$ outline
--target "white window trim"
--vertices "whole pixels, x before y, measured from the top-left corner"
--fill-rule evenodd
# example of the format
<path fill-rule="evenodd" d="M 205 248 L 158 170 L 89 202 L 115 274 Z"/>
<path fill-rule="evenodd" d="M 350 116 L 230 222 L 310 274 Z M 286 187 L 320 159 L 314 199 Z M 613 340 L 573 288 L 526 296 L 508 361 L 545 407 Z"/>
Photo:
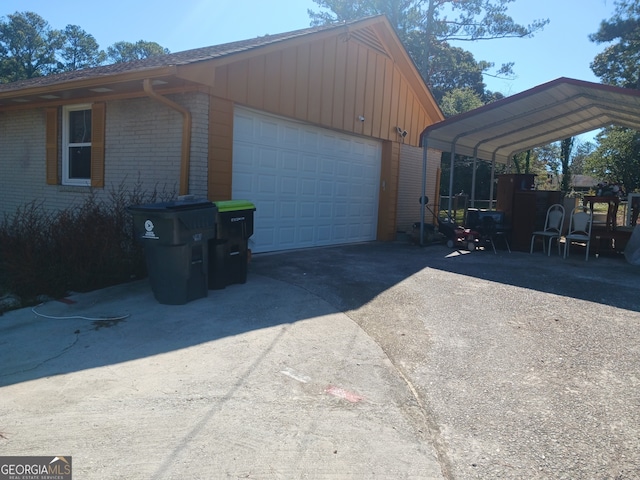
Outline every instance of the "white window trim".
<path fill-rule="evenodd" d="M 70 145 L 84 147 L 91 147 L 91 142 L 86 143 L 70 144 L 69 139 L 69 112 L 81 110 L 91 110 L 91 104 L 79 104 L 75 105 L 63 106 L 62 125 L 62 185 L 81 186 L 91 186 L 91 179 L 85 179 L 69 178 L 69 149 Z"/>

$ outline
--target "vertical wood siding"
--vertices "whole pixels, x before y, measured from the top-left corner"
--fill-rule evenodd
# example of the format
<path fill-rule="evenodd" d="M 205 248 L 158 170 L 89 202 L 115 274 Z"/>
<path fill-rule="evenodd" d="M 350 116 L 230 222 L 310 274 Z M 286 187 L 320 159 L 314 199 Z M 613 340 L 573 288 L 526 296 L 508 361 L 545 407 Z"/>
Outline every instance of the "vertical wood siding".
<path fill-rule="evenodd" d="M 92 119 L 91 158 L 91 186 L 98 188 L 104 187 L 105 181 L 105 134 L 106 106 L 104 102 L 97 102 L 92 105 Z"/>
<path fill-rule="evenodd" d="M 429 117 L 426 110 L 392 58 L 376 49 L 370 48 L 353 38 L 338 36 L 290 47 L 263 55 L 242 60 L 217 67 L 215 75 L 216 81 L 211 94 L 221 98 L 226 98 L 243 105 L 273 113 L 294 118 L 317 125 L 387 140 L 398 141 L 396 126 L 408 131 L 405 144 L 418 146 L 420 133 L 425 127 L 440 119 Z M 364 123 L 359 120 L 359 116 L 364 116 Z"/>
<path fill-rule="evenodd" d="M 233 138 L 233 103 L 227 100 L 211 96 L 209 106 L 209 134 L 208 173 L 209 199 L 214 200 L 226 200 L 231 199 L 232 189 L 232 160 Z"/>

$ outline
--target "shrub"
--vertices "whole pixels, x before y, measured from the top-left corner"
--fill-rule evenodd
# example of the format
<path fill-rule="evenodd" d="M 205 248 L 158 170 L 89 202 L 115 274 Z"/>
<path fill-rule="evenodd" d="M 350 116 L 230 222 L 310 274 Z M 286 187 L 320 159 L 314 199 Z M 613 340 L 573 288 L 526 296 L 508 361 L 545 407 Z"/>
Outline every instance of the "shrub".
<path fill-rule="evenodd" d="M 92 192 L 82 205 L 53 213 L 45 209 L 42 202 L 32 202 L 20 208 L 11 216 L 6 216 L 0 227 L 0 285 L 6 290 L 20 297 L 29 304 L 38 294 L 58 298 L 72 291 L 88 291 L 144 277 L 147 273 L 141 245 L 134 239 L 132 218 L 127 210 L 127 206 L 170 199 L 174 194 L 155 190 L 148 194 L 143 192 L 139 180 L 131 191 L 127 191 L 123 184 L 110 190 L 108 199 L 99 201 Z"/>

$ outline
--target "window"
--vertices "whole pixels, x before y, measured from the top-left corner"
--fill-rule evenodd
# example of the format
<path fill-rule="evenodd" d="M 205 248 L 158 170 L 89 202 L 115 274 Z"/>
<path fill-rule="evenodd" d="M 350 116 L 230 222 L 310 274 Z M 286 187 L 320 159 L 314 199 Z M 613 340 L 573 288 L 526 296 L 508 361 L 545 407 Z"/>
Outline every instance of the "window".
<path fill-rule="evenodd" d="M 105 140 L 106 106 L 105 102 L 96 102 L 90 105 L 74 105 L 63 107 L 61 117 L 59 107 L 49 107 L 45 109 L 46 126 L 45 130 L 46 154 L 46 181 L 48 185 L 56 185 L 89 186 L 99 188 L 104 188 L 105 163 Z M 58 157 L 62 151 L 62 160 Z M 60 170 L 61 165 L 63 169 L 62 174 Z"/>
<path fill-rule="evenodd" d="M 91 182 L 92 114 L 91 105 L 75 105 L 63 107 L 62 152 L 62 183 L 67 185 L 90 186 Z"/>

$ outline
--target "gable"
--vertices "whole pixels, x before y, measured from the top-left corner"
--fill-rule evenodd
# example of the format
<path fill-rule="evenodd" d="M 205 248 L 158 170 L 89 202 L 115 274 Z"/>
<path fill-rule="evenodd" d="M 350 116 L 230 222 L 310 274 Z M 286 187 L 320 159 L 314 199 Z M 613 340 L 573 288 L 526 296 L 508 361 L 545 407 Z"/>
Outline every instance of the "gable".
<path fill-rule="evenodd" d="M 420 133 L 424 127 L 440 120 L 442 116 L 423 83 L 423 91 L 416 91 L 405 69 L 396 61 L 372 28 L 352 34 L 347 32 L 296 44 L 277 50 L 225 64 L 215 68 L 215 82 L 211 92 L 216 96 L 229 99 L 240 104 L 323 126 L 387 140 L 398 140 L 397 127 L 407 131 L 406 143 L 417 145 Z"/>

